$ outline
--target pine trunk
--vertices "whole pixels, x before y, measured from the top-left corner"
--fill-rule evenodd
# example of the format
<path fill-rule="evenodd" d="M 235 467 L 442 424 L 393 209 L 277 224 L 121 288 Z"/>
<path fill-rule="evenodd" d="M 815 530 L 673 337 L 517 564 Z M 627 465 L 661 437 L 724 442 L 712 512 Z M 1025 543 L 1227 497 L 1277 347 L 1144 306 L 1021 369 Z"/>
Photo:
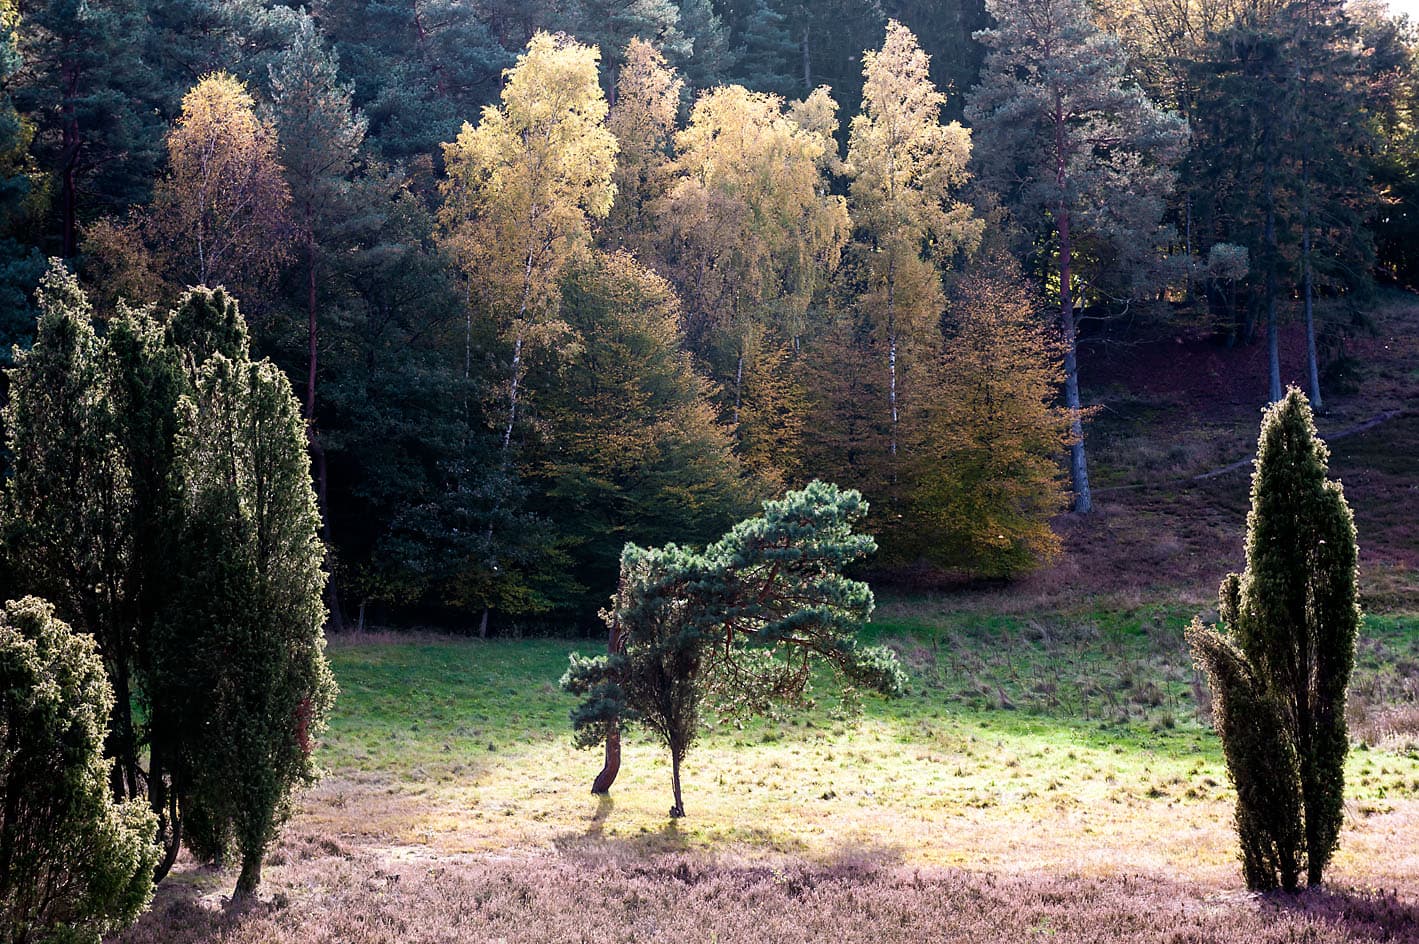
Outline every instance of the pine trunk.
<path fill-rule="evenodd" d="M 79 125 L 75 103 L 77 95 L 78 71 L 76 67 L 66 66 L 66 93 L 62 107 L 62 179 L 61 198 L 62 232 L 61 254 L 65 258 L 72 258 L 77 252 L 77 170 L 81 146 Z"/>
<path fill-rule="evenodd" d="M 1066 210 L 1059 213 L 1061 322 L 1064 344 L 1065 396 L 1067 408 L 1071 411 L 1070 471 L 1074 497 L 1073 510 L 1081 515 L 1093 511 L 1082 425 L 1082 401 L 1080 396 L 1077 357 L 1077 336 L 1071 288 L 1072 264 L 1069 215 Z"/>
<path fill-rule="evenodd" d="M 681 758 L 679 752 L 672 751 L 672 782 L 674 802 L 669 814 L 673 818 L 683 818 L 685 814 L 682 798 L 681 781 Z"/>
<path fill-rule="evenodd" d="M 1277 320 L 1277 297 L 1278 291 L 1276 270 L 1277 262 L 1277 250 L 1275 216 L 1275 200 L 1274 189 L 1268 175 L 1267 179 L 1265 236 L 1267 253 L 1267 270 L 1265 282 L 1265 296 L 1267 316 L 1267 331 L 1269 386 L 1269 402 L 1275 403 L 1282 398 L 1282 390 L 1279 360 L 1279 326 Z"/>
<path fill-rule="evenodd" d="M 601 795 L 608 794 L 618 775 L 621 762 L 621 735 L 619 717 L 608 723 L 605 742 L 604 766 L 596 777 L 591 788 L 593 794 Z M 623 653 L 624 645 L 619 622 L 613 621 L 608 642 L 608 655 L 613 657 Z"/>
<path fill-rule="evenodd" d="M 1307 158 L 1302 161 L 1303 217 L 1302 264 L 1303 292 L 1303 309 L 1307 348 L 1307 361 L 1308 391 L 1312 409 L 1318 412 L 1324 409 L 1320 387 L 1318 368 L 1318 356 L 1313 306 L 1313 279 L 1311 259 L 1312 245 L 1312 231 L 1309 206 L 1310 194 L 1309 163 Z"/>
<path fill-rule="evenodd" d="M 803 27 L 801 42 L 802 65 L 805 97 L 813 92 L 809 35 L 809 27 L 806 22 Z"/>
<path fill-rule="evenodd" d="M 318 507 L 321 518 L 321 537 L 327 549 L 333 548 L 328 509 L 328 482 L 326 456 L 323 446 L 312 428 L 311 433 L 311 449 L 315 462 Z M 326 601 L 329 612 L 329 625 L 332 632 L 343 632 L 345 627 L 333 562 L 328 569 L 328 578 L 326 588 Z"/>

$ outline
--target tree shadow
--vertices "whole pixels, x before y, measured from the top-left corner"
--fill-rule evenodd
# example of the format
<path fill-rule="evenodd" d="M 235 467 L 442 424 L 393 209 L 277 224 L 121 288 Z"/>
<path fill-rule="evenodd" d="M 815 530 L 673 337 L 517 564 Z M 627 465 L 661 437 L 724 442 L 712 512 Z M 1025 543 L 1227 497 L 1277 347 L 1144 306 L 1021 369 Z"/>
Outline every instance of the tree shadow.
<path fill-rule="evenodd" d="M 614 800 L 608 795 L 598 795 L 596 809 L 587 823 L 585 830 L 567 832 L 553 838 L 553 846 L 563 855 L 584 857 L 588 856 L 635 857 L 654 854 L 685 852 L 690 850 L 689 838 L 680 830 L 678 821 L 668 820 L 661 828 L 628 835 L 606 835 L 605 828 L 615 807 Z"/>
<path fill-rule="evenodd" d="M 1395 891 L 1318 887 L 1295 893 L 1275 892 L 1260 896 L 1261 907 L 1282 914 L 1306 917 L 1321 923 L 1331 924 L 1358 938 L 1380 941 L 1419 940 L 1419 905 L 1401 899 Z"/>
<path fill-rule="evenodd" d="M 224 939 L 246 922 L 262 919 L 286 907 L 286 897 L 282 892 L 269 899 L 257 897 L 240 900 L 232 898 L 230 884 L 234 876 L 224 875 L 220 893 L 211 882 L 199 880 L 220 874 L 204 867 L 180 873 L 174 873 L 156 889 L 154 899 L 150 907 L 131 928 L 111 939 L 111 944 L 197 944 Z"/>
<path fill-rule="evenodd" d="M 604 826 L 615 806 L 614 800 L 609 793 L 597 794 L 597 808 L 591 819 L 585 835 L 587 839 L 601 838 L 604 834 Z"/>

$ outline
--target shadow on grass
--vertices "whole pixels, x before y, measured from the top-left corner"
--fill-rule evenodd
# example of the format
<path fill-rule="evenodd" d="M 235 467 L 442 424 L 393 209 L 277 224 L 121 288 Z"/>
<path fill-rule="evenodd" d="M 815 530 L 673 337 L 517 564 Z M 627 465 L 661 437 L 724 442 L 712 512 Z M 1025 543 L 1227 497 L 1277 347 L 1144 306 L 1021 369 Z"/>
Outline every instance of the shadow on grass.
<path fill-rule="evenodd" d="M 1419 905 L 1401 899 L 1393 891 L 1331 888 L 1320 887 L 1289 895 L 1283 892 L 1269 893 L 1261 898 L 1262 909 L 1281 914 L 1309 918 L 1317 922 L 1331 925 L 1355 938 L 1379 941 L 1419 941 Z"/>
<path fill-rule="evenodd" d="M 257 897 L 233 902 L 228 888 L 218 899 L 216 891 L 205 882 L 171 879 L 159 885 L 152 905 L 133 927 L 117 938 L 124 944 L 190 944 L 228 939 L 248 921 L 260 921 L 286 908 L 288 903 L 286 895 L 279 893 L 270 899 Z M 205 876 L 220 874 L 201 869 L 185 875 Z"/>
<path fill-rule="evenodd" d="M 553 839 L 553 845 L 561 854 L 573 857 L 591 855 L 596 856 L 609 855 L 614 858 L 630 857 L 690 851 L 691 845 L 688 836 L 681 832 L 678 821 L 668 820 L 661 828 L 623 836 L 607 835 L 605 830 L 615 806 L 613 798 L 608 795 L 600 795 L 597 800 L 597 806 L 584 831 L 562 833 Z"/>

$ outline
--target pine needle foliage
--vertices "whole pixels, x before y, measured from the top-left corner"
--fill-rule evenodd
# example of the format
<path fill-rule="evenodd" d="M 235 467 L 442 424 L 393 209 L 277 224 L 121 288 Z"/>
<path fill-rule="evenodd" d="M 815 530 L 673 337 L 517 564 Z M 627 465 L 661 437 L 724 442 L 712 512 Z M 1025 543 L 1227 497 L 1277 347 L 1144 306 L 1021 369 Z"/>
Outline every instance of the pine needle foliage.
<path fill-rule="evenodd" d="M 807 692 L 814 663 L 825 664 L 853 683 L 887 694 L 901 693 L 906 678 L 894 655 L 883 647 L 863 647 L 855 635 L 871 614 L 874 599 L 867 584 L 843 577 L 842 568 L 876 550 L 873 538 L 853 531 L 868 509 L 860 494 L 818 481 L 763 506 L 763 513 L 740 523 L 701 552 L 672 544 L 647 550 L 628 543 L 622 555 L 620 587 L 603 617 L 621 640 L 620 652 L 591 659 L 574 654 L 561 686 L 584 699 L 571 715 L 577 745 L 598 746 L 625 720 L 641 725 L 662 741 L 672 754 L 673 817 L 684 816 L 680 779 L 681 764 L 701 728 L 702 709 L 708 703 L 728 715 L 766 713 L 782 702 L 800 702 Z"/>
<path fill-rule="evenodd" d="M 1296 888 L 1303 870 L 1309 885 L 1318 884 L 1335 850 L 1343 820 L 1344 762 L 1349 747 L 1344 708 L 1361 618 L 1356 587 L 1357 546 L 1353 519 L 1339 482 L 1328 480 L 1328 449 L 1317 436 L 1308 400 L 1295 387 L 1267 411 L 1263 422 L 1251 494 L 1245 572 L 1226 578 L 1220 590 L 1221 629 L 1207 629 L 1197 620 L 1187 632 L 1198 662 L 1207 671 L 1215 696 L 1216 723 L 1238 793 L 1237 819 L 1246 881 L 1251 889 Z"/>

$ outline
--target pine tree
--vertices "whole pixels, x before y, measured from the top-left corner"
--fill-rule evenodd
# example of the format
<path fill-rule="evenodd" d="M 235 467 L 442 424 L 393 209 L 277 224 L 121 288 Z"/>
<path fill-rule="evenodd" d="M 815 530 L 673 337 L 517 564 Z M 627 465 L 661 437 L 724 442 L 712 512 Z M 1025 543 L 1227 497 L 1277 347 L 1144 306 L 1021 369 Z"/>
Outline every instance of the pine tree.
<path fill-rule="evenodd" d="M 1076 249 L 1095 244 L 1127 261 L 1127 270 L 1143 270 L 1172 182 L 1171 169 L 1186 139 L 1186 127 L 1178 117 L 1157 107 L 1127 77 L 1125 56 L 1117 39 L 1096 27 L 1088 0 L 989 0 L 987 7 L 999 25 L 978 35 L 990 49 L 981 81 L 970 93 L 967 114 L 975 133 L 977 163 L 983 180 L 995 187 L 1022 224 L 1044 231 L 1053 259 L 1048 265 L 1051 281 L 1056 276 L 1065 353 L 1065 400 L 1076 413 L 1070 467 L 1076 513 L 1088 513 L 1092 509 L 1082 424 L 1075 309 Z"/>
<path fill-rule="evenodd" d="M 269 362 L 233 361 L 215 352 L 197 370 L 191 393 L 181 400 L 174 475 L 181 493 L 180 560 L 174 562 L 176 590 L 160 624 L 156 646 L 161 673 L 151 697 L 165 708 L 180 748 L 173 760 L 192 847 L 209 856 L 234 843 L 242 863 L 235 894 L 238 898 L 252 895 L 260 881 L 263 856 L 290 809 L 292 788 L 315 777 L 312 753 L 336 690 L 324 655 L 323 554 L 300 409 L 286 377 Z"/>
<path fill-rule="evenodd" d="M 574 0 L 568 13 L 569 29 L 580 40 L 601 50 L 604 83 L 611 105 L 615 104 L 622 69 L 628 61 L 627 54 L 633 40 L 651 43 L 671 62 L 681 63 L 692 54 L 692 41 L 679 28 L 680 6 L 672 0 Z"/>
<path fill-rule="evenodd" d="M 22 65 L 16 33 L 19 16 L 14 0 L 0 0 L 0 368 L 9 364 L 12 344 L 29 342 L 36 316 L 29 295 L 44 270 L 44 256 L 25 239 L 21 229 L 30 227 L 38 213 L 35 184 L 38 174 L 29 155 L 29 149 L 33 136 L 33 123 L 16 110 L 11 86 Z"/>
<path fill-rule="evenodd" d="M 873 611 L 873 596 L 867 585 L 841 576 L 843 568 L 875 550 L 872 538 L 852 531 L 868 510 L 859 494 L 817 481 L 764 506 L 762 515 L 743 521 L 701 552 L 672 544 L 650 550 L 628 544 L 622 553 L 620 586 L 603 616 L 612 630 L 613 655 L 589 659 L 573 654 L 562 688 L 585 699 L 571 714 L 579 747 L 607 744 L 609 777 L 597 777 L 597 792 L 608 791 L 619 764 L 619 729 L 624 718 L 649 729 L 671 751 L 673 800 L 670 816 L 683 817 L 680 765 L 699 732 L 701 710 L 707 700 L 731 715 L 761 713 L 780 702 L 802 699 L 815 663 L 826 665 L 851 681 L 886 694 L 900 694 L 906 679 L 892 652 L 882 647 L 862 647 L 854 637 Z"/>
<path fill-rule="evenodd" d="M 369 148 L 386 162 L 405 165 L 425 184 L 432 186 L 433 157 L 441 144 L 456 135 L 461 124 L 498 96 L 501 73 L 515 58 L 496 38 L 476 5 L 458 0 L 343 0 L 320 5 L 319 21 L 340 56 L 341 66 L 354 85 L 355 103 L 369 119 Z"/>
<path fill-rule="evenodd" d="M 1216 697 L 1216 720 L 1238 795 L 1236 818 L 1247 885 L 1254 889 L 1295 888 L 1303 870 L 1310 885 L 1318 884 L 1335 850 L 1343 820 L 1344 762 L 1349 747 L 1344 708 L 1361 619 L 1356 588 L 1357 547 L 1353 519 L 1339 482 L 1327 480 L 1328 450 L 1316 435 L 1309 405 L 1301 391 L 1294 388 L 1264 416 L 1252 484 L 1244 573 L 1227 577 L 1220 590 L 1221 627 L 1213 631 L 1195 620 L 1187 633 L 1199 663 L 1206 668 Z"/>
<path fill-rule="evenodd" d="M 41 168 L 50 175 L 58 195 L 52 247 L 67 259 L 76 253 L 84 221 L 146 202 L 162 151 L 161 86 L 138 38 L 145 35 L 145 4 L 137 0 L 27 0 L 18 6 L 23 23 L 18 50 L 25 64 L 24 79 L 14 91 L 18 108 L 36 122 L 33 150 Z"/>
<path fill-rule="evenodd" d="M 697 90 L 709 89 L 723 82 L 726 69 L 733 59 L 729 33 L 713 0 L 680 0 L 679 6 L 681 31 L 691 43 L 691 54 L 682 69 L 691 88 Z"/>
<path fill-rule="evenodd" d="M 731 21 L 732 44 L 737 53 L 730 75 L 735 80 L 756 91 L 788 97 L 800 90 L 796 60 L 799 47 L 791 33 L 788 17 L 781 7 L 780 0 L 737 0 Z"/>
<path fill-rule="evenodd" d="M 352 89 L 338 82 L 338 58 L 326 49 L 312 17 L 304 15 L 293 43 L 271 64 L 272 112 L 279 142 L 277 151 L 291 195 L 291 211 L 298 239 L 304 250 L 307 327 L 307 363 L 304 412 L 314 465 L 325 541 L 330 544 L 327 459 L 317 420 L 317 382 L 320 342 L 318 291 L 321 256 L 338 250 L 339 229 L 350 215 L 349 180 L 366 131 L 366 119 L 352 108 Z M 343 621 L 335 579 L 328 584 L 328 600 L 333 630 L 342 629 Z"/>

